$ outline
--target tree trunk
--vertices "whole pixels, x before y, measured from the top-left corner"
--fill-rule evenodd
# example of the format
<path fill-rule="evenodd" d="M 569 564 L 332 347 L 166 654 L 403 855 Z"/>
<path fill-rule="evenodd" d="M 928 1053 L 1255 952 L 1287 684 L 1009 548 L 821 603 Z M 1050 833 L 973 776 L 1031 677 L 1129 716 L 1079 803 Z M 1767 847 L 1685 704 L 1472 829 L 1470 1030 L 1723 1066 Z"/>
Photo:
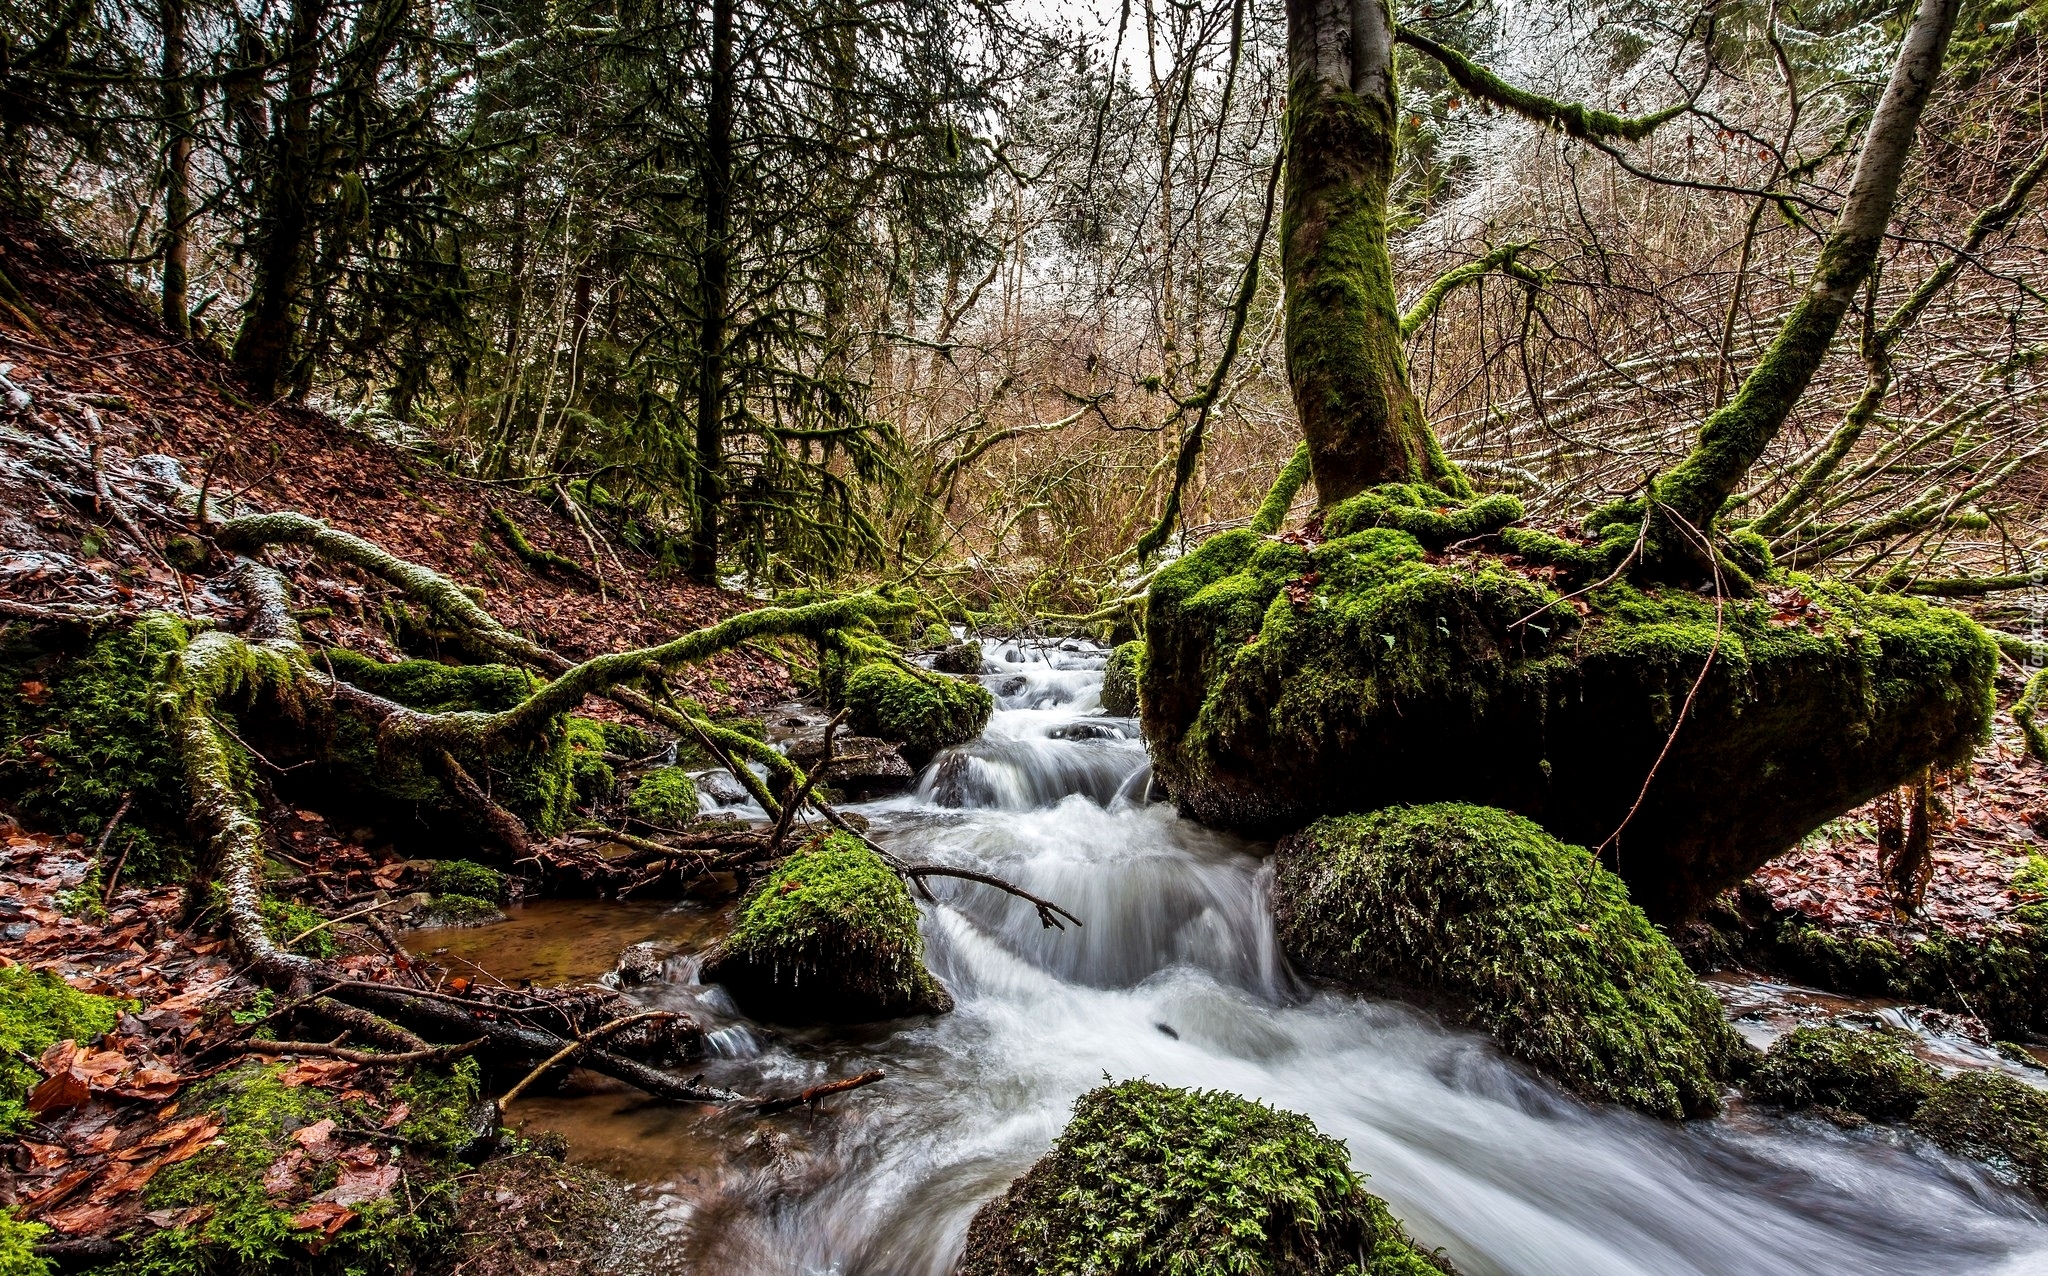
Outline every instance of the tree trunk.
<path fill-rule="evenodd" d="M 1387 200 L 1394 170 L 1398 105 L 1393 63 L 1393 22 L 1384 0 L 1288 0 L 1290 87 L 1287 121 L 1288 156 L 1282 232 L 1289 374 L 1320 500 L 1326 506 L 1383 481 L 1420 481 L 1463 495 L 1469 486 L 1443 455 L 1409 384 L 1386 237 Z"/>
<path fill-rule="evenodd" d="M 258 217 L 251 292 L 232 356 L 252 391 L 262 399 L 272 396 L 293 365 L 302 305 L 301 295 L 310 266 L 315 231 L 312 122 L 320 35 L 326 8 L 325 0 L 294 0 L 289 48 L 286 54 L 286 95 L 272 149 Z"/>
<path fill-rule="evenodd" d="M 182 338 L 191 334 L 188 288 L 190 200 L 189 192 L 192 140 L 185 66 L 186 26 L 184 0 L 160 0 L 159 12 L 162 53 L 162 108 L 167 132 L 164 260 L 161 283 L 161 309 L 164 322 L 173 335 Z"/>
<path fill-rule="evenodd" d="M 701 275 L 701 328 L 690 578 L 707 584 L 716 582 L 719 550 L 719 508 L 723 496 L 722 431 L 728 310 L 730 299 L 730 229 L 733 152 L 733 0 L 712 0 L 711 84 L 706 126 L 705 187 L 705 239 Z"/>
<path fill-rule="evenodd" d="M 1743 477 L 1774 439 L 1825 358 L 1843 318 L 1878 257 L 1921 112 L 1938 77 L 1960 0 L 1922 0 L 1897 54 L 1889 83 L 1870 121 L 1845 202 L 1825 242 L 1809 285 L 1765 355 L 1744 381 L 1733 400 L 1710 416 L 1691 455 L 1654 483 L 1653 498 L 1658 506 L 1652 549 L 1653 566 L 1660 574 L 1707 578 L 1713 567 L 1692 529 L 1705 533 Z"/>

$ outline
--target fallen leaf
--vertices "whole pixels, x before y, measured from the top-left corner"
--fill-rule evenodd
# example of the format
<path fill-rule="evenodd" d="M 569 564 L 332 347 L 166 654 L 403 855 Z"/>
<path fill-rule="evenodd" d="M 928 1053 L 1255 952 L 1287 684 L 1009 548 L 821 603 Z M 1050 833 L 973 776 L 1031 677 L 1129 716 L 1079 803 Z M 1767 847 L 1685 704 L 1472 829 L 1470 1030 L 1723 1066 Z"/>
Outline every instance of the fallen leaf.
<path fill-rule="evenodd" d="M 279 1075 L 279 1083 L 288 1088 L 310 1083 L 318 1085 L 355 1070 L 355 1065 L 342 1060 L 304 1059 L 295 1063 Z"/>
<path fill-rule="evenodd" d="M 306 1230 L 319 1229 L 323 1234 L 323 1239 L 331 1239 L 351 1221 L 357 1217 L 356 1211 L 334 1202 L 322 1201 L 310 1205 L 290 1221 L 295 1230 Z"/>
<path fill-rule="evenodd" d="M 336 1127 L 336 1123 L 331 1119 L 325 1119 L 300 1129 L 293 1134 L 293 1139 L 300 1147 L 317 1156 L 326 1150 L 330 1138 Z"/>

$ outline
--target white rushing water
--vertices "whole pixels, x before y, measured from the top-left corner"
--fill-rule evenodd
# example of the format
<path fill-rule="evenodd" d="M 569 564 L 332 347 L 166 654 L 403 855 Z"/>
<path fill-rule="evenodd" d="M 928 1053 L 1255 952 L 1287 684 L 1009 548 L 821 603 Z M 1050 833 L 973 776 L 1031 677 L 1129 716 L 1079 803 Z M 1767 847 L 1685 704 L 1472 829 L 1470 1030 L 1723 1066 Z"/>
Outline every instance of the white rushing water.
<path fill-rule="evenodd" d="M 930 963 L 958 1001 L 955 1013 L 865 1031 L 784 1035 L 732 1025 L 718 1038 L 754 1085 L 782 1087 L 881 1066 L 890 1078 L 817 1122 L 810 1133 L 696 1221 L 706 1271 L 937 1276 L 951 1269 L 972 1212 L 1046 1151 L 1085 1089 L 1129 1077 L 1232 1091 L 1304 1113 L 1348 1146 L 1355 1164 L 1425 1245 L 1441 1245 L 1469 1276 L 1520 1274 L 2048 1273 L 2048 1232 L 2042 1213 L 1977 1170 L 1890 1131 L 1839 1132 L 1819 1122 L 1746 1114 L 1681 1127 L 1573 1101 L 1506 1059 L 1486 1040 L 1400 1005 L 1314 989 L 1292 975 L 1275 942 L 1266 902 L 1270 871 L 1241 843 L 1178 818 L 1169 805 L 1147 801 L 1147 762 L 1134 722 L 1103 717 L 1098 695 L 1101 649 L 987 645 L 999 709 L 982 740 L 938 758 L 913 794 L 864 806 L 878 837 L 912 860 L 978 867 L 1061 903 L 1085 919 L 1082 930 L 1046 931 L 1022 902 L 969 882 L 933 882 L 940 903 L 924 910 Z M 724 1002 L 717 990 L 673 990 L 715 1013 Z"/>

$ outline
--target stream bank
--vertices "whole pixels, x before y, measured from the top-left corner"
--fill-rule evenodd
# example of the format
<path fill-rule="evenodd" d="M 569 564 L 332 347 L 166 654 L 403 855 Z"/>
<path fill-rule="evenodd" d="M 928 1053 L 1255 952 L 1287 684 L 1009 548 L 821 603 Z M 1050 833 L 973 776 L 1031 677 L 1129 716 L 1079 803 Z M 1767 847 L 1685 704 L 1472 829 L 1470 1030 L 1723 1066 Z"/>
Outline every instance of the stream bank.
<path fill-rule="evenodd" d="M 1268 908 L 1268 848 L 1196 826 L 1149 797 L 1148 763 L 1134 723 L 1103 713 L 1098 696 L 1105 651 L 1087 643 L 986 643 L 983 679 L 999 706 L 981 738 L 939 756 L 909 792 L 857 805 L 879 843 L 907 858 L 992 872 L 1077 911 L 1081 930 L 1045 931 L 1025 905 L 967 882 L 936 882 L 922 920 L 931 966 L 958 1003 L 954 1013 L 847 1030 L 774 1028 L 747 1020 L 717 986 L 700 983 L 687 942 L 654 979 L 625 989 L 644 1006 L 689 1010 L 708 1030 L 707 1080 L 746 1076 L 780 1091 L 878 1066 L 890 1079 L 804 1124 L 662 1107 L 600 1084 L 524 1103 L 523 1129 L 566 1134 L 577 1158 L 633 1179 L 688 1270 L 946 1274 L 974 1213 L 1053 1143 L 1076 1097 L 1110 1078 L 1229 1090 L 1299 1112 L 1348 1145 L 1354 1163 L 1418 1240 L 1443 1247 L 1465 1273 L 2026 1272 L 2048 1270 L 2045 1216 L 1986 1170 L 1894 1130 L 1851 1130 L 1735 1104 L 1724 1118 L 1676 1126 L 1570 1100 L 1477 1036 L 1398 1003 L 1338 994 L 1301 981 L 1279 953 Z M 1715 984 L 1755 1044 L 1812 1017 L 1891 1013 L 1897 1008 L 1849 1001 L 1783 1008 L 1803 995 L 1726 977 Z M 512 925 L 435 938 L 481 964 L 534 967 L 550 929 Z M 601 945 L 588 922 L 563 915 L 581 953 L 647 940 L 656 914 L 636 910 Z M 688 903 L 663 924 L 685 929 L 716 920 Z"/>

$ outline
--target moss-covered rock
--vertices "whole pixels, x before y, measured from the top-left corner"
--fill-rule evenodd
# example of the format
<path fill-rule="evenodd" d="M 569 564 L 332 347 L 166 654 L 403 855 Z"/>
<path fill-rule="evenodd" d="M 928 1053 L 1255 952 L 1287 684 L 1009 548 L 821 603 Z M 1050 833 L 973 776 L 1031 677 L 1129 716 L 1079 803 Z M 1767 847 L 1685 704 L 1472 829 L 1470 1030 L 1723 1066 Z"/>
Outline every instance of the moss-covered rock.
<path fill-rule="evenodd" d="M 184 878 L 193 869 L 197 850 L 185 825 L 190 803 L 175 742 L 159 715 L 154 688 L 190 636 L 188 624 L 160 614 L 88 635 L 16 624 L 0 629 L 0 798 L 37 826 L 94 839 L 127 796 L 131 801 L 108 854 L 125 854 L 123 880 L 143 884 Z"/>
<path fill-rule="evenodd" d="M 1290 955 L 1310 972 L 1357 985 L 1386 988 L 1443 1004 L 1466 1022 L 1492 1033 L 1505 1050 L 1589 1099 L 1617 1102 L 1673 1119 L 1718 1111 L 1719 1079 L 1739 1067 L 1748 1049 L 1725 1023 L 1718 1000 L 1694 979 L 1667 938 L 1630 902 L 1624 885 L 1581 848 L 1561 843 L 1527 819 L 1490 808 L 1441 804 L 1322 819 L 1278 846 L 1274 902 L 1279 938 Z"/>
<path fill-rule="evenodd" d="M 863 1022 L 951 1010 L 952 999 L 925 966 L 917 909 L 901 879 L 859 839 L 835 831 L 819 837 L 790 856 L 752 891 L 742 905 L 731 932 L 705 964 L 703 978 L 725 985 L 750 1013 L 781 1022 Z"/>
<path fill-rule="evenodd" d="M 609 798 L 616 785 L 616 775 L 607 756 L 611 745 L 604 723 L 570 714 L 564 721 L 564 736 L 567 747 L 570 785 L 577 803 L 586 805 Z"/>
<path fill-rule="evenodd" d="M 1091 1091 L 1077 1102 L 1073 1118 L 1051 1150 L 1001 1196 L 981 1208 L 970 1226 L 959 1276 L 1171 1276 L 1187 1273 L 1252 1273 L 1279 1276 L 1441 1276 L 1454 1270 L 1446 1259 L 1416 1247 L 1379 1199 L 1365 1192 L 1342 1144 L 1321 1134 L 1308 1118 L 1221 1092 L 1184 1090 L 1133 1079 Z"/>
<path fill-rule="evenodd" d="M 503 903 L 508 898 L 508 880 L 504 874 L 472 861 L 456 859 L 437 861 L 427 873 L 427 887 L 430 892 L 442 895 L 461 895 L 496 903 Z"/>
<path fill-rule="evenodd" d="M 145 1208 L 191 1214 L 192 1223 L 151 1233 L 102 1276 L 380 1276 L 434 1268 L 457 1243 L 451 1224 L 461 1165 L 457 1155 L 474 1138 L 479 1087 L 475 1062 L 466 1059 L 447 1072 L 423 1069 L 391 1090 L 389 1110 L 311 1085 L 285 1085 L 280 1064 L 245 1064 L 181 1095 L 182 1113 L 210 1112 L 221 1121 L 221 1135 L 196 1156 L 157 1172 L 144 1191 Z M 351 1204 L 355 1214 L 331 1240 L 292 1223 L 310 1198 L 335 1187 L 345 1167 L 339 1160 L 306 1156 L 287 1161 L 299 1145 L 292 1135 L 327 1119 L 344 1129 L 376 1130 L 402 1102 L 408 1113 L 392 1132 L 402 1139 L 401 1178 L 390 1195 Z"/>
<path fill-rule="evenodd" d="M 843 694 L 852 733 L 899 742 L 913 765 L 921 765 L 940 750 L 972 740 L 988 722 L 993 710 L 993 699 L 987 689 L 975 681 L 909 670 L 891 661 L 875 660 L 861 665 L 846 678 Z"/>
<path fill-rule="evenodd" d="M 1959 1155 L 1985 1161 L 2008 1173 L 2036 1196 L 2048 1201 L 2048 1094 L 2004 1073 L 1973 1071 L 1956 1074 L 1940 1084 L 1913 1117 L 1913 1127 L 1943 1149 Z"/>
<path fill-rule="evenodd" d="M 0 968 L 0 1138 L 18 1132 L 30 1119 L 24 1100 L 43 1077 L 28 1061 L 39 1057 L 48 1047 L 66 1039 L 88 1044 L 113 1028 L 123 1010 L 133 1003 L 79 992 L 52 974 L 14 966 Z"/>
<path fill-rule="evenodd" d="M 681 828 L 696 818 L 700 808 L 698 792 L 692 777 L 680 767 L 661 767 L 649 771 L 641 777 L 626 800 L 626 812 L 633 818 L 649 824 L 669 828 Z"/>
<path fill-rule="evenodd" d="M 1139 688 L 1146 645 L 1141 641 L 1130 641 L 1113 648 L 1105 668 L 1100 693 L 1102 706 L 1107 713 L 1120 717 L 1135 717 L 1139 711 Z"/>
<path fill-rule="evenodd" d="M 962 675 L 976 675 L 982 672 L 984 665 L 984 655 L 981 643 L 977 640 L 970 640 L 949 644 L 937 652 L 932 659 L 932 667 L 941 672 Z"/>
<path fill-rule="evenodd" d="M 484 898 L 456 893 L 433 895 L 423 912 L 417 915 L 417 924 L 427 927 L 470 927 L 488 925 L 507 920 L 507 914 L 501 910 L 497 902 Z"/>
<path fill-rule="evenodd" d="M 1270 540 L 1243 529 L 1218 536 L 1161 572 L 1149 591 L 1141 708 L 1157 776 L 1187 811 L 1210 823 L 1281 832 L 1322 814 L 1370 810 L 1405 801 L 1466 800 L 1526 813 L 1565 840 L 1597 846 L 1621 827 L 1667 741 L 1672 745 L 1619 843 L 1619 863 L 1637 901 L 1658 919 L 1687 915 L 1822 823 L 1927 766 L 1965 760 L 1989 723 L 1996 648 L 1977 625 L 1951 610 L 1786 574 L 1763 596 L 1727 600 L 1718 627 L 1714 599 L 1680 589 L 1644 590 L 1618 582 L 1567 603 L 1546 577 L 1497 554 L 1434 554 L 1416 532 L 1438 541 L 1499 516 L 1445 497 L 1398 520 L 1383 490 L 1335 508 L 1325 526 L 1344 533 L 1315 545 Z M 1671 729 L 1711 651 L 1712 665 L 1676 738 Z"/>
<path fill-rule="evenodd" d="M 1941 1077 L 1934 1068 L 1911 1055 L 1887 1034 L 1829 1026 L 1796 1028 L 1773 1044 L 1745 1083 L 1745 1092 L 1751 1100 L 1788 1109 L 1818 1108 L 1828 1112 L 1888 1123 L 1909 1121 L 1936 1089 Z"/>

